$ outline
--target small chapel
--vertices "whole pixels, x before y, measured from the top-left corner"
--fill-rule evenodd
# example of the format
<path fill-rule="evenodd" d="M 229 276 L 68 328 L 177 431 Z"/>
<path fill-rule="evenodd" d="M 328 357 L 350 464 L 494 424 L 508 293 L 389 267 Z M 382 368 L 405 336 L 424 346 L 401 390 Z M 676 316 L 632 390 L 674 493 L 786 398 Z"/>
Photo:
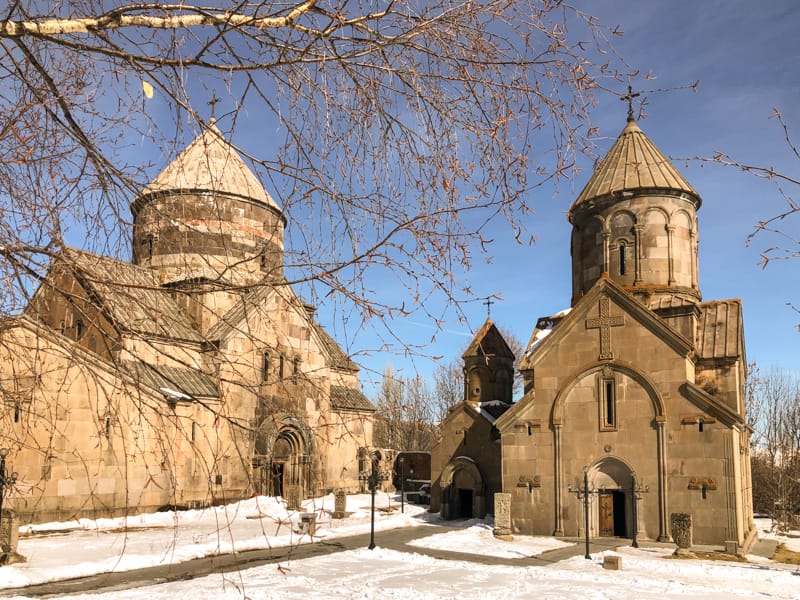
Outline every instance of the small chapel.
<path fill-rule="evenodd" d="M 134 200 L 131 263 L 69 247 L 54 255 L 48 271 L 23 313 L 0 322 L 0 447 L 8 449 L 7 465 L 19 474 L 7 500 L 24 523 L 129 514 L 166 507 L 200 507 L 256 495 L 281 496 L 295 509 L 302 499 L 339 489 L 359 490 L 359 467 L 371 451 L 374 407 L 360 390 L 357 366 L 315 319 L 315 308 L 302 300 L 287 282 L 283 270 L 285 214 L 212 121 Z"/>
<path fill-rule="evenodd" d="M 701 196 L 642 131 L 630 112 L 626 125 L 567 213 L 571 224 L 572 290 L 571 307 L 557 314 L 539 318 L 518 365 L 524 380 L 524 395 L 514 403 L 505 381 L 514 358 L 490 319 L 480 329 L 464 357 L 464 401 L 452 408 L 442 425 L 442 436 L 432 449 L 432 508 L 447 518 L 482 517 L 493 510 L 494 493 L 510 494 L 510 514 L 513 533 L 584 537 L 584 479 L 588 480 L 589 535 L 671 541 L 670 519 L 673 512 L 692 515 L 694 544 L 730 545 L 746 552 L 756 535 L 752 512 L 749 430 L 746 424 L 744 387 L 746 368 L 741 302 L 737 299 L 703 301 L 698 276 L 698 220 Z"/>

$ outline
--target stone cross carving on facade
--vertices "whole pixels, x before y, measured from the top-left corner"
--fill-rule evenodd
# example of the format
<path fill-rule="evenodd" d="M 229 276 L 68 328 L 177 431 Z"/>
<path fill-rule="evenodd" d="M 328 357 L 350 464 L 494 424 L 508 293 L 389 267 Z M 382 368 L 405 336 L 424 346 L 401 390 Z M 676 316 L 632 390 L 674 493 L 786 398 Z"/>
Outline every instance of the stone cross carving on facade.
<path fill-rule="evenodd" d="M 622 326 L 625 324 L 624 315 L 611 317 L 610 314 L 610 300 L 606 297 L 602 297 L 599 301 L 599 317 L 591 318 L 586 319 L 586 329 L 600 329 L 600 351 L 599 360 L 608 360 L 613 359 L 613 354 L 611 350 L 610 335 L 610 328 Z"/>

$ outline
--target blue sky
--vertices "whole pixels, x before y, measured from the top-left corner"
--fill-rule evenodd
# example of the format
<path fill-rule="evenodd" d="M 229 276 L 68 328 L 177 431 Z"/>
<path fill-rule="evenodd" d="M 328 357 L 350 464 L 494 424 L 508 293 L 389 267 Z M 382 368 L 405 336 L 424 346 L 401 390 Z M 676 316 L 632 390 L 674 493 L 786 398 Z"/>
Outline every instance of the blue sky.
<path fill-rule="evenodd" d="M 735 169 L 682 160 L 691 157 L 711 157 L 719 150 L 744 163 L 772 167 L 790 174 L 800 173 L 800 162 L 790 154 L 778 121 L 769 117 L 778 107 L 800 144 L 800 43 L 796 33 L 800 26 L 800 5 L 794 0 L 747 1 L 681 0 L 660 1 L 582 0 L 573 3 L 609 26 L 619 26 L 625 35 L 614 38 L 614 45 L 632 70 L 651 74 L 653 80 L 633 82 L 638 91 L 644 89 L 646 117 L 638 122 L 650 139 L 675 163 L 704 200 L 700 212 L 700 284 L 704 300 L 741 298 L 743 303 L 748 361 L 757 361 L 764 371 L 775 365 L 799 371 L 800 315 L 787 306 L 787 302 L 800 303 L 800 260 L 770 263 L 765 270 L 759 264 L 760 252 L 782 240 L 759 234 L 749 248 L 745 243 L 757 222 L 780 212 L 785 206 L 773 185 Z M 472 271 L 457 283 L 471 287 L 477 297 L 501 296 L 491 308 L 494 321 L 526 342 L 539 316 L 553 314 L 569 305 L 571 293 L 568 209 L 591 174 L 592 163 L 587 158 L 579 175 L 555 188 L 546 186 L 532 190 L 530 200 L 536 212 L 524 224 L 537 240 L 531 245 L 517 245 L 510 227 L 499 218 L 484 234 L 494 240 L 486 256 L 476 254 Z M 430 377 L 437 363 L 420 356 L 410 357 L 380 349 L 386 341 L 421 346 L 421 355 L 440 356 L 446 364 L 457 358 L 486 317 L 486 307 L 478 300 L 461 305 L 463 319 L 454 311 L 443 314 L 439 330 L 421 310 L 390 325 L 396 341 L 378 336 L 370 327 L 358 328 L 358 315 L 350 319 L 323 304 L 318 313 L 321 322 L 361 365 L 365 392 L 372 398 L 384 367 L 390 364 L 404 377 Z M 245 109 L 235 144 L 271 161 L 284 135 L 279 126 L 265 121 L 261 112 Z M 601 92 L 593 118 L 604 138 L 597 151 L 602 156 L 625 125 L 626 105 L 613 94 Z M 173 157 L 177 148 L 163 147 L 159 156 L 148 142 L 132 148 L 138 164 L 143 156 L 150 159 L 153 176 Z M 221 83 L 199 80 L 190 82 L 194 96 L 226 95 Z M 369 283 L 388 298 L 399 293 L 397 281 L 376 275 Z M 146 108 L 162 126 L 172 118 L 156 98 Z M 265 187 L 281 204 L 286 182 L 265 178 Z M 228 106 L 225 102 L 217 108 L 224 130 Z M 432 302 L 424 308 L 439 316 L 440 308 Z M 797 232 L 799 216 L 785 226 Z M 626 82 L 618 82 L 614 91 L 623 93 Z M 700 80 L 695 92 L 685 88 Z"/>
<path fill-rule="evenodd" d="M 677 88 L 701 81 L 695 93 L 689 90 L 646 93 L 646 118 L 638 121 L 644 132 L 670 158 L 709 157 L 719 150 L 744 163 L 773 167 L 790 174 L 800 172 L 800 162 L 792 158 L 777 120 L 769 117 L 778 107 L 800 144 L 800 111 L 797 100 L 800 89 L 800 41 L 795 33 L 800 25 L 800 6 L 792 0 L 776 2 L 710 1 L 630 2 L 605 0 L 576 3 L 608 25 L 619 25 L 624 34 L 613 43 L 630 66 L 654 76 L 645 89 Z M 772 262 L 764 270 L 759 264 L 760 252 L 782 240 L 759 234 L 748 248 L 745 240 L 758 221 L 779 212 L 785 205 L 772 185 L 735 169 L 678 160 L 674 161 L 704 200 L 700 213 L 700 284 L 704 300 L 742 298 L 748 361 L 756 360 L 764 371 L 774 365 L 800 371 L 799 332 L 800 315 L 787 306 L 787 302 L 800 303 L 800 261 Z M 468 281 L 479 296 L 498 294 L 504 299 L 492 305 L 492 319 L 526 342 L 539 316 L 551 314 L 569 305 L 571 293 L 569 243 L 570 228 L 565 212 L 590 175 L 590 163 L 580 176 L 557 190 L 535 190 L 535 214 L 527 225 L 537 239 L 533 246 L 517 246 L 507 225 L 497 223 L 490 257 L 477 259 Z M 367 332 L 353 337 L 351 331 L 346 344 L 364 366 L 362 381 L 369 396 L 387 362 L 406 376 L 431 374 L 436 365 L 430 360 L 375 353 L 364 355 L 360 351 L 375 347 L 375 339 Z M 453 360 L 486 318 L 486 307 L 476 302 L 464 306 L 467 324 L 450 315 L 426 352 Z M 611 94 L 601 96 L 595 119 L 606 139 L 599 152 L 604 153 L 625 125 L 626 106 Z M 426 343 L 435 332 L 430 322 L 412 317 L 396 324 L 396 332 L 409 342 Z M 784 225 L 797 233 L 797 219 Z"/>

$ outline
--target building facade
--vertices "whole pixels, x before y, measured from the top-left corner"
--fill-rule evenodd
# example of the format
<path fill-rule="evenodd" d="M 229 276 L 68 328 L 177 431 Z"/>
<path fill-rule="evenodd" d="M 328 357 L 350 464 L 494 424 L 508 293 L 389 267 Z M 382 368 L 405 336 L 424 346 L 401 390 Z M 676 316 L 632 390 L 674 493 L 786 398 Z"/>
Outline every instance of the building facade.
<path fill-rule="evenodd" d="M 283 276 L 284 214 L 238 154 L 212 123 L 133 201 L 132 263 L 69 248 L 60 251 L 24 313 L 0 324 L 0 392 L 3 410 L 0 425 L 0 446 L 10 448 L 8 461 L 20 475 L 10 501 L 24 522 L 131 513 L 167 506 L 201 506 L 259 494 L 282 496 L 295 506 L 303 498 L 340 488 L 359 489 L 359 455 L 371 447 L 374 408 L 359 389 L 358 367 L 314 319 L 314 308 L 300 299 Z"/>
<path fill-rule="evenodd" d="M 528 534 L 576 536 L 585 534 L 583 506 L 579 496 L 586 472 L 590 491 L 589 534 L 669 541 L 671 513 L 691 513 L 695 543 L 718 545 L 732 541 L 745 550 L 756 537 L 752 514 L 749 435 L 745 419 L 744 387 L 746 367 L 741 305 L 740 300 L 702 301 L 698 273 L 698 194 L 631 118 L 570 209 L 573 300 L 570 309 L 538 320 L 519 367 L 524 377 L 524 396 L 493 423 L 499 433 L 503 492 L 512 494 L 511 511 L 513 530 Z M 478 471 L 494 463 L 494 441 L 486 437 L 483 452 L 472 456 Z"/>

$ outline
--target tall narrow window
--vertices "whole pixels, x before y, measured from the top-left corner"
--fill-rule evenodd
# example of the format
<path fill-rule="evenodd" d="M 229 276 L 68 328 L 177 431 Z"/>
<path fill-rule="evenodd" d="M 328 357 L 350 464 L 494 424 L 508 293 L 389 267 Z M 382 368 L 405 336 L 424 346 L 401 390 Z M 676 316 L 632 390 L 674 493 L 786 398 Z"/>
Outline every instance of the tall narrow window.
<path fill-rule="evenodd" d="M 612 378 L 603 378 L 601 381 L 600 395 L 601 413 L 601 429 L 616 429 L 617 425 L 616 416 L 616 381 Z"/>
<path fill-rule="evenodd" d="M 19 404 L 15 404 L 13 417 L 14 423 L 19 423 L 20 419 L 21 412 Z"/>
<path fill-rule="evenodd" d="M 278 374 L 279 380 L 283 380 L 285 375 L 284 369 L 285 359 L 283 355 L 280 355 L 279 358 L 278 370 Z"/>
<path fill-rule="evenodd" d="M 78 319 L 75 326 L 76 332 L 76 339 L 80 339 L 83 335 L 84 331 L 84 325 L 82 320 Z"/>
<path fill-rule="evenodd" d="M 264 352 L 262 359 L 262 379 L 264 383 L 268 382 L 269 378 L 270 356 L 268 352 Z"/>
<path fill-rule="evenodd" d="M 625 263 L 626 255 L 625 257 L 626 243 L 621 243 L 619 247 L 619 275 L 626 275 L 626 261 Z"/>
<path fill-rule="evenodd" d="M 300 358 L 296 356 L 293 360 L 293 367 L 292 378 L 294 382 L 296 382 L 299 376 L 300 372 Z"/>

